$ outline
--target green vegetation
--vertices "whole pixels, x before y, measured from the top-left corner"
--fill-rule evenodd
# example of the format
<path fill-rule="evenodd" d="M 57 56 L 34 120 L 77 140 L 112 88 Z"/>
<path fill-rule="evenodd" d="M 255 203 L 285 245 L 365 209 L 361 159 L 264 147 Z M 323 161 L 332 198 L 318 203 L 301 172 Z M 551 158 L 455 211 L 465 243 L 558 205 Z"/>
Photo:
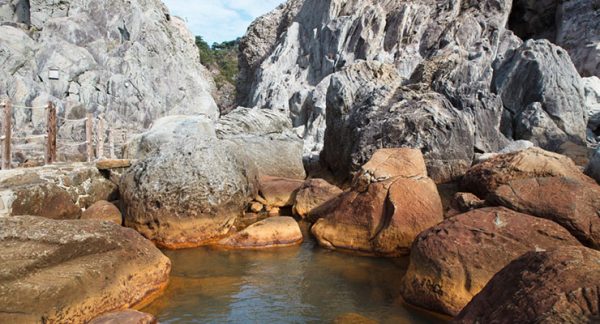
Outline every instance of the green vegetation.
<path fill-rule="evenodd" d="M 235 85 L 238 72 L 238 59 L 237 55 L 240 39 L 232 41 L 228 41 L 221 43 L 214 43 L 211 47 L 206 43 L 201 36 L 196 36 L 196 45 L 198 46 L 200 58 L 203 65 L 213 72 L 215 81 L 219 89 L 226 83 Z"/>

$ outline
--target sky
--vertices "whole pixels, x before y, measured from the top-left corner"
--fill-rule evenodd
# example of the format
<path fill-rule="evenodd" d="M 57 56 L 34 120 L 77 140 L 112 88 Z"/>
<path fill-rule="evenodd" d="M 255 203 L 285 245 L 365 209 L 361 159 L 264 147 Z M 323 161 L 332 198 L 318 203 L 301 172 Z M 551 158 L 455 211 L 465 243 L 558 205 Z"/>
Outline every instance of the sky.
<path fill-rule="evenodd" d="M 207 43 L 220 42 L 233 40 L 244 35 L 247 28 L 254 19 L 270 11 L 285 0 L 163 0 L 170 10 L 172 15 L 178 16 L 186 20 L 189 29 L 196 35 L 202 36 Z"/>

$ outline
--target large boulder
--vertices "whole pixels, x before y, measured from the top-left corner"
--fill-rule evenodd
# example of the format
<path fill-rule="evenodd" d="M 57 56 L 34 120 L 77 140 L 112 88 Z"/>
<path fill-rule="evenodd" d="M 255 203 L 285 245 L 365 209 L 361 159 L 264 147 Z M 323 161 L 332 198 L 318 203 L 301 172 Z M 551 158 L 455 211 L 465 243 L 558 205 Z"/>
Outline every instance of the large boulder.
<path fill-rule="evenodd" d="M 260 176 L 259 181 L 258 194 L 257 198 L 263 205 L 274 207 L 292 207 L 294 204 L 298 190 L 303 186 L 304 181 L 300 180 L 265 176 Z"/>
<path fill-rule="evenodd" d="M 585 170 L 585 173 L 597 181 L 597 183 L 600 183 L 600 148 L 598 148 L 594 153 L 591 158 Z"/>
<path fill-rule="evenodd" d="M 107 201 L 98 201 L 91 206 L 82 213 L 80 219 L 94 219 L 99 220 L 110 221 L 116 224 L 121 225 L 123 221 L 121 213 L 117 206 Z"/>
<path fill-rule="evenodd" d="M 303 239 L 303 235 L 297 222 L 291 217 L 271 217 L 255 223 L 237 233 L 218 242 L 219 246 L 235 249 L 258 249 L 282 247 L 297 245 L 301 243 Z"/>
<path fill-rule="evenodd" d="M 545 40 L 529 40 L 507 57 L 494 73 L 493 90 L 501 96 L 505 109 L 509 112 L 503 124 L 512 126 L 504 130 L 505 135 L 516 140 L 524 139 L 529 140 L 541 147 L 546 149 L 555 150 L 564 142 L 569 141 L 585 144 L 587 124 L 583 85 L 581 78 L 573 65 L 567 52 L 563 49 Z"/>
<path fill-rule="evenodd" d="M 455 316 L 487 283 L 498 271 L 522 254 L 530 251 L 551 249 L 567 245 L 577 246 L 581 244 L 563 228 L 551 221 L 519 213 L 503 208 L 482 208 L 450 218 L 442 223 L 425 231 L 418 236 L 411 249 L 410 264 L 402 285 L 402 295 L 407 302 L 432 310 Z"/>
<path fill-rule="evenodd" d="M 593 76 L 595 77 L 583 78 L 583 84 L 585 93 L 586 103 L 586 110 L 588 118 L 588 129 L 590 134 L 597 140 L 600 133 L 600 78 Z"/>
<path fill-rule="evenodd" d="M 372 160 L 357 177 L 356 183 L 361 184 L 331 200 L 319 208 L 320 218 L 311 229 L 321 246 L 332 249 L 351 250 L 373 255 L 392 256 L 407 254 L 414 239 L 419 233 L 443 220 L 443 207 L 435 183 L 427 177 L 422 155 L 415 149 L 397 149 L 397 153 L 392 150 L 383 150 L 376 152 Z M 388 160 L 402 156 L 393 162 Z"/>
<path fill-rule="evenodd" d="M 296 197 L 293 208 L 293 212 L 297 215 L 306 219 L 311 212 L 326 202 L 341 194 L 343 191 L 336 186 L 329 183 L 323 179 L 308 179 L 296 193 Z"/>
<path fill-rule="evenodd" d="M 171 265 L 170 260 L 149 242 L 136 232 L 108 222 L 76 220 L 72 221 L 61 221 L 29 216 L 0 217 L 0 261 L 2 265 L 0 272 L 0 323 L 85 323 L 104 313 L 131 307 L 142 307 L 151 301 L 166 288 Z"/>
<path fill-rule="evenodd" d="M 211 243 L 221 238 L 229 233 L 237 217 L 241 215 L 247 203 L 256 195 L 257 177 L 255 167 L 240 154 L 237 146 L 216 140 L 182 141 L 163 148 L 159 154 L 150 156 L 134 165 L 123 175 L 120 188 L 125 209 L 124 224 L 135 229 L 159 245 L 168 248 L 182 248 L 199 246 Z"/>
<path fill-rule="evenodd" d="M 211 94 L 215 87 L 210 73 L 201 65 L 194 37 L 182 20 L 171 15 L 165 5 L 159 0 L 112 1 L 104 4 L 91 0 L 41 1 L 3 1 L 0 17 L 0 61 L 4 63 L 0 69 L 0 83 L 1 95 L 7 95 L 18 105 L 43 106 L 52 100 L 58 107 L 60 132 L 59 143 L 85 142 L 84 133 L 71 130 L 72 123 L 77 123 L 77 129 L 84 130 L 82 121 L 64 121 L 60 118 L 78 120 L 85 117 L 85 112 L 92 112 L 96 118 L 102 116 L 116 133 L 115 140 L 117 152 L 129 134 L 139 133 L 159 117 L 170 115 L 204 115 L 214 120 L 220 114 Z M 14 109 L 15 126 L 23 135 L 38 134 L 45 131 L 44 114 L 42 110 L 32 112 L 24 109 Z M 59 153 L 68 152 L 68 146 L 59 146 Z"/>
<path fill-rule="evenodd" d="M 600 319 L 600 289 L 597 285 L 600 281 L 600 252 L 582 247 L 564 247 L 548 251 L 529 252 L 511 263 L 494 276 L 481 292 L 465 307 L 455 320 L 455 323 L 595 323 Z"/>
<path fill-rule="evenodd" d="M 533 178 L 513 180 L 501 186 L 488 196 L 487 200 L 489 204 L 500 205 L 524 213 L 552 220 L 565 228 L 585 245 L 596 249 L 600 249 L 600 209 L 600 185 L 579 182 L 570 178 L 555 177 L 547 178 Z"/>
<path fill-rule="evenodd" d="M 35 168 L 9 170 L 0 172 L 0 216 L 33 215 L 56 219 L 76 219 L 80 217 L 82 210 L 101 200 L 114 200 L 118 198 L 118 190 L 117 185 L 106 179 L 95 167 L 86 164 L 76 163 L 74 164 L 58 164 Z"/>
<path fill-rule="evenodd" d="M 570 158 L 538 148 L 530 148 L 530 149 L 508 154 L 499 155 L 472 167 L 465 175 L 462 180 L 462 187 L 466 190 L 477 194 L 479 197 L 484 198 L 500 186 L 514 180 L 520 179 L 550 177 L 563 177 L 570 178 L 585 183 L 592 183 L 594 181 L 581 172 L 581 171 Z"/>

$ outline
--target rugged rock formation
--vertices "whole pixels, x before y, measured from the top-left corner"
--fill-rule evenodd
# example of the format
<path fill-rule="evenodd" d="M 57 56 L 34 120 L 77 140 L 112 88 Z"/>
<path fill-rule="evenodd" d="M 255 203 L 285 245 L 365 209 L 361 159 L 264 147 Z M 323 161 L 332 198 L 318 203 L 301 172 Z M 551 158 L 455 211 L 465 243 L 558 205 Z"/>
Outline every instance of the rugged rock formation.
<path fill-rule="evenodd" d="M 564 247 L 555 250 L 532 252 L 526 254 L 511 263 L 494 276 L 486 286 L 462 311 L 454 322 L 458 323 L 596 323 L 600 317 L 600 289 L 597 285 L 600 281 L 600 252 L 582 247 Z"/>
<path fill-rule="evenodd" d="M 297 215 L 306 219 L 311 212 L 326 202 L 341 194 L 342 190 L 322 179 L 308 179 L 303 185 L 296 194 L 295 202 L 293 208 L 293 212 Z"/>
<path fill-rule="evenodd" d="M 551 220 L 559 224 L 565 228 L 585 245 L 596 249 L 600 249 L 600 209 L 600 185 L 581 182 L 570 178 L 555 177 L 547 178 L 533 178 L 513 180 L 495 190 L 487 199 L 490 204 L 503 206 L 517 211 Z"/>
<path fill-rule="evenodd" d="M 595 139 L 598 140 L 598 136 L 600 136 L 600 78 L 593 76 L 595 77 L 583 78 L 583 85 L 585 94 L 586 106 L 586 110 L 588 118 L 588 134 Z"/>
<path fill-rule="evenodd" d="M 591 158 L 589 163 L 585 171 L 586 174 L 593 178 L 600 184 L 600 148 L 598 148 L 594 153 Z"/>
<path fill-rule="evenodd" d="M 442 223 L 420 234 L 411 248 L 410 264 L 402 286 L 402 294 L 407 302 L 432 310 L 452 315 L 456 315 L 487 283 L 495 274 L 512 261 L 528 251 L 543 250 L 569 245 L 579 246 L 579 242 L 562 227 L 551 221 L 519 213 L 503 208 L 483 208 L 447 219 Z"/>
<path fill-rule="evenodd" d="M 1 95 L 8 95 L 17 105 L 41 106 L 52 100 L 58 107 L 59 118 L 76 119 L 84 117 L 86 111 L 105 118 L 112 129 L 134 134 L 149 126 L 152 121 L 162 116 L 176 114 L 203 114 L 214 120 L 218 117 L 218 109 L 211 95 L 214 85 L 210 74 L 201 66 L 194 38 L 180 19 L 172 16 L 164 5 L 158 0 L 113 1 L 106 3 L 89 0 L 69 0 L 61 1 L 38 0 L 34 1 L 0 1 L 0 83 Z M 20 135 L 45 132 L 45 114 L 43 110 L 14 109 L 15 125 Z M 74 131 L 84 129 L 81 121 L 71 122 L 60 119 L 60 143 L 83 142 L 82 133 Z M 125 137 L 116 139 L 118 145 Z"/>
<path fill-rule="evenodd" d="M 162 292 L 167 285 L 171 263 L 167 257 L 135 231 L 107 222 L 77 220 L 73 221 L 60 221 L 28 216 L 0 217 L 0 262 L 2 266 L 0 273 L 0 323 L 85 323 L 104 313 L 131 307 L 142 307 Z"/>
<path fill-rule="evenodd" d="M 96 318 L 89 323 L 91 324 L 156 324 L 157 322 L 155 317 L 149 314 L 133 310 L 127 310 L 123 311 L 112 312 Z"/>
<path fill-rule="evenodd" d="M 301 243 L 303 239 L 303 235 L 297 222 L 291 217 L 271 217 L 253 224 L 241 231 L 218 242 L 219 246 L 236 249 L 257 249 L 281 247 L 296 245 Z"/>
<path fill-rule="evenodd" d="M 532 148 L 526 150 L 497 156 L 477 165 L 469 169 L 462 180 L 462 188 L 476 194 L 481 198 L 484 198 L 500 186 L 513 180 L 533 178 L 554 177 L 563 177 L 570 178 L 585 183 L 593 183 L 593 180 L 583 174 L 580 169 L 576 166 L 572 160 L 565 156 L 550 152 L 537 148 Z"/>
<path fill-rule="evenodd" d="M 422 231 L 442 221 L 443 217 L 443 207 L 435 183 L 427 177 L 422 155 L 415 149 L 386 149 L 376 152 L 371 160 L 357 177 L 353 189 L 344 193 L 321 206 L 315 213 L 319 219 L 311 229 L 321 246 L 332 249 L 352 250 L 374 255 L 395 256 L 406 254 L 415 237 Z M 403 158 L 394 159 L 399 156 Z"/>
<path fill-rule="evenodd" d="M 162 147 L 160 154 L 150 156 L 134 165 L 124 174 L 120 187 L 123 203 L 125 207 L 124 224 L 135 229 L 159 245 L 168 248 L 182 248 L 199 246 L 214 242 L 229 233 L 237 217 L 241 215 L 247 203 L 256 195 L 257 185 L 257 173 L 254 165 L 245 159 L 245 155 L 238 152 L 239 148 L 234 144 L 212 140 L 206 140 L 175 142 L 177 144 Z"/>
<path fill-rule="evenodd" d="M 259 179 L 259 183 L 258 188 L 259 192 L 257 198 L 263 205 L 274 207 L 292 207 L 296 198 L 296 194 L 299 189 L 304 183 L 304 181 L 291 179 L 271 177 L 269 176 L 261 176 Z"/>
<path fill-rule="evenodd" d="M 95 203 L 83 212 L 80 219 L 92 219 L 110 221 L 116 224 L 120 225 L 123 223 L 123 219 L 120 210 L 113 204 L 107 201 L 102 200 Z"/>
<path fill-rule="evenodd" d="M 32 215 L 55 219 L 76 219 L 80 217 L 81 210 L 89 207 L 100 200 L 114 200 L 118 198 L 118 190 L 116 185 L 108 180 L 94 167 L 83 164 L 58 164 L 44 167 L 4 171 L 0 172 L 0 216 Z"/>

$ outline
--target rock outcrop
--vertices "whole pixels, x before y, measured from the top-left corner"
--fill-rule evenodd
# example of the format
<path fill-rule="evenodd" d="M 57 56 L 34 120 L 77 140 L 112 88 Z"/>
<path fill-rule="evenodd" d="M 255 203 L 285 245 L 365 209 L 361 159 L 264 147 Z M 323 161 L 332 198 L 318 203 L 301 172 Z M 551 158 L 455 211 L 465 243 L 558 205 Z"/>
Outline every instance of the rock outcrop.
<path fill-rule="evenodd" d="M 342 193 L 341 189 L 333 185 L 322 179 L 308 179 L 296 193 L 296 197 L 293 208 L 293 212 L 297 215 L 306 219 L 311 212 L 326 202 L 336 197 Z"/>
<path fill-rule="evenodd" d="M 291 246 L 300 244 L 304 238 L 297 222 L 291 217 L 271 217 L 253 224 L 241 231 L 218 242 L 219 246 L 235 249 L 256 249 L 273 248 Z"/>
<path fill-rule="evenodd" d="M 494 276 L 482 291 L 463 309 L 454 322 L 460 323 L 594 323 L 600 319 L 600 289 L 597 285 L 600 281 L 600 252 L 582 247 L 565 247 L 554 250 L 535 252 L 529 252 L 511 263 Z"/>
<path fill-rule="evenodd" d="M 150 314 L 145 313 L 133 310 L 127 310 L 123 311 L 120 311 L 108 313 L 96 318 L 89 323 L 91 324 L 156 324 L 157 322 L 156 318 Z"/>
<path fill-rule="evenodd" d="M 435 183 L 427 177 L 424 160 L 419 151 L 412 149 L 383 149 L 375 153 L 371 162 L 367 163 L 357 176 L 354 187 L 318 208 L 318 220 L 311 230 L 321 246 L 332 249 L 350 250 L 373 255 L 392 256 L 407 254 L 411 244 L 419 233 L 443 220 L 443 207 Z"/>
<path fill-rule="evenodd" d="M 123 135 L 115 137 L 116 145 L 123 144 L 127 134 L 136 133 L 148 127 L 153 120 L 166 115 L 181 114 L 189 115 L 202 114 L 216 120 L 219 113 L 211 94 L 215 88 L 209 72 L 201 65 L 194 37 L 181 19 L 171 15 L 165 5 L 158 0 L 114 1 L 105 4 L 91 0 L 77 0 L 53 1 L 41 0 L 37 1 L 3 1 L 0 5 L 0 83 L 1 95 L 8 95 L 16 105 L 45 106 L 49 100 L 58 106 L 59 124 L 59 142 L 66 143 L 86 141 L 83 132 L 73 130 L 74 126 L 80 130 L 84 130 L 82 121 L 65 121 L 60 118 L 76 120 L 85 117 L 85 112 L 91 112 L 96 116 L 103 116 L 112 129 Z M 14 109 L 15 127 L 21 136 L 45 131 L 45 114 L 43 110 Z"/>
<path fill-rule="evenodd" d="M 95 203 L 102 200 L 116 200 L 119 194 L 117 186 L 102 175 L 94 166 L 78 163 L 73 164 L 58 164 L 35 168 L 9 170 L 0 172 L 0 216 L 32 215 L 55 219 L 76 219 L 80 217 L 82 209 L 86 209 Z"/>
<path fill-rule="evenodd" d="M 598 136 L 600 136 L 600 78 L 593 76 L 595 77 L 583 78 L 583 84 L 585 95 L 586 105 L 586 109 L 588 120 L 588 137 L 590 136 L 598 142 Z"/>
<path fill-rule="evenodd" d="M 29 216 L 0 217 L 0 262 L 2 266 L 0 273 L 0 323 L 85 323 L 104 313 L 129 308 L 142 307 L 153 299 L 166 288 L 171 265 L 170 260 L 148 241 L 134 231 L 111 223 L 86 220 L 61 221 Z"/>
<path fill-rule="evenodd" d="M 420 234 L 411 248 L 410 264 L 402 285 L 402 295 L 407 302 L 432 310 L 455 316 L 487 283 L 498 271 L 523 254 L 530 251 L 543 250 L 569 245 L 580 246 L 579 242 L 562 227 L 551 221 L 519 213 L 503 208 L 482 208 L 450 218 Z"/>
<path fill-rule="evenodd" d="M 122 226 L 123 219 L 120 211 L 117 206 L 107 201 L 102 200 L 95 203 L 84 211 L 81 215 L 81 219 L 91 219 L 109 221 Z"/>
<path fill-rule="evenodd" d="M 264 176 L 259 177 L 258 193 L 257 200 L 266 206 L 275 207 L 292 207 L 296 199 L 296 195 L 301 186 L 305 183 L 301 180 Z"/>
<path fill-rule="evenodd" d="M 120 188 L 124 207 L 124 224 L 135 229 L 160 246 L 170 248 L 180 248 L 193 247 L 212 243 L 228 234 L 237 217 L 241 215 L 247 203 L 256 196 L 257 184 L 257 175 L 255 166 L 245 159 L 245 155 L 239 153 L 238 146 L 215 140 L 205 140 L 176 142 L 171 145 L 162 147 L 160 154 L 149 156 L 131 167 L 123 176 Z"/>

